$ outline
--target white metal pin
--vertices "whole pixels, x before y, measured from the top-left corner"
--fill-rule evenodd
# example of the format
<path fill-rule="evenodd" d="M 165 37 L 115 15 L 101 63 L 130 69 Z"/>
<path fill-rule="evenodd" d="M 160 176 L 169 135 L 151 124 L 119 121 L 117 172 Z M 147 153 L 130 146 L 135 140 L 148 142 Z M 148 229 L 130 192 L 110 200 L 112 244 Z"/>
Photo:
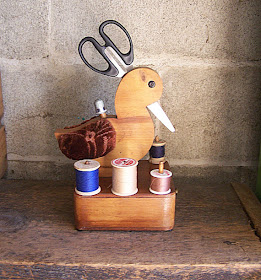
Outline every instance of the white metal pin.
<path fill-rule="evenodd" d="M 97 101 L 96 99 L 94 103 L 95 105 L 96 115 L 100 115 L 102 118 L 106 118 L 106 113 L 107 109 L 106 111 L 104 103 L 101 99 L 97 99 Z"/>

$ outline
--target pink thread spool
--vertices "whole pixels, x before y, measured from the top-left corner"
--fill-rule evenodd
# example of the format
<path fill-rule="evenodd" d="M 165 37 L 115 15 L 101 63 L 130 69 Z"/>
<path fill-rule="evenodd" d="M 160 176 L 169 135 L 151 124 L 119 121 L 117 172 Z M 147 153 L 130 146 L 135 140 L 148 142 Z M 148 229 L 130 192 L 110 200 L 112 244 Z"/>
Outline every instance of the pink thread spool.
<path fill-rule="evenodd" d="M 150 174 L 151 176 L 151 181 L 149 190 L 154 194 L 162 195 L 167 194 L 171 192 L 170 185 L 172 176 L 172 172 L 163 168 L 163 162 L 161 162 L 158 169 L 151 170 Z"/>

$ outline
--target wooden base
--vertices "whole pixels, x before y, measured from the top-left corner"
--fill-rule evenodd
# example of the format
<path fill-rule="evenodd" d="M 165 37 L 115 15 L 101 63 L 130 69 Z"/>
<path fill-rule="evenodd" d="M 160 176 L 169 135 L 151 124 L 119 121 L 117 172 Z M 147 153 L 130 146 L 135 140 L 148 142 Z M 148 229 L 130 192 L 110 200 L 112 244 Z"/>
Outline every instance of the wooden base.
<path fill-rule="evenodd" d="M 112 178 L 100 178 L 100 185 L 102 190 L 99 194 L 92 196 L 82 196 L 75 193 L 74 194 L 75 217 L 76 227 L 79 230 L 161 230 L 165 231 L 173 229 L 174 225 L 175 207 L 175 203 L 176 193 L 175 193 L 173 181 L 171 183 L 171 193 L 164 195 L 158 195 L 150 193 L 149 189 L 150 183 L 150 170 L 157 168 L 157 165 L 150 164 L 148 161 L 139 161 L 138 170 L 138 193 L 134 195 L 125 197 L 117 196 L 111 193 L 111 188 Z M 167 161 L 164 168 L 169 169 Z"/>
<path fill-rule="evenodd" d="M 6 146 L 5 131 L 5 127 L 0 125 L 0 179 L 2 178 L 5 173 L 5 172 L 7 168 L 7 159 L 6 155 L 7 153 Z"/>

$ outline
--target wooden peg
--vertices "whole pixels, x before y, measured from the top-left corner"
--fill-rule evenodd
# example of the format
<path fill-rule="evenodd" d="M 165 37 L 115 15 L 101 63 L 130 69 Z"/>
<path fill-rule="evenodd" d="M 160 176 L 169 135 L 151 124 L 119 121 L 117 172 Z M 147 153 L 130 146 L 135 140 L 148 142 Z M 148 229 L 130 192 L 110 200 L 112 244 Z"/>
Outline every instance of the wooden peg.
<path fill-rule="evenodd" d="M 161 173 L 162 175 L 164 168 L 164 163 L 162 160 L 159 164 L 159 173 Z"/>
<path fill-rule="evenodd" d="M 100 118 L 106 118 L 107 114 L 106 116 L 106 113 L 101 113 L 100 116 Z"/>

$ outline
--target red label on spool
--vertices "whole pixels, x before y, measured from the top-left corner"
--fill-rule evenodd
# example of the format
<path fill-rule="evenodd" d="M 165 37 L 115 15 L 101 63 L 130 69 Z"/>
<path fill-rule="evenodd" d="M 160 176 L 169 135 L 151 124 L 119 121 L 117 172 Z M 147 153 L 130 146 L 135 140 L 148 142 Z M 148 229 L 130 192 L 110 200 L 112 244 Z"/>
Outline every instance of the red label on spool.
<path fill-rule="evenodd" d="M 160 174 L 159 169 L 155 169 L 151 171 L 150 174 L 154 177 L 162 178 L 166 177 L 164 178 L 170 177 L 172 176 L 172 172 L 168 170 L 164 169 L 162 174 L 161 172 Z"/>
<path fill-rule="evenodd" d="M 116 158 L 118 159 L 114 159 L 111 163 L 113 166 L 118 167 L 126 167 L 133 166 L 137 165 L 137 161 L 133 159 L 129 158 Z"/>

